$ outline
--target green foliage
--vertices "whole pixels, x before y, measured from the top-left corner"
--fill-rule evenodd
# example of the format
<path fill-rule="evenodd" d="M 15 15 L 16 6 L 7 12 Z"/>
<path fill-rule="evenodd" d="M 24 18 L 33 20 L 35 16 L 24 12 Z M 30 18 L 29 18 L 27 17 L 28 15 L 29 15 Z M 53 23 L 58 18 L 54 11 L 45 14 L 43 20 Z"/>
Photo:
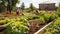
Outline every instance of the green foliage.
<path fill-rule="evenodd" d="M 58 7 L 57 12 L 60 17 L 60 8 L 59 9 Z"/>
<path fill-rule="evenodd" d="M 51 15 L 47 13 L 46 12 L 43 16 L 47 24 L 47 22 L 48 22 Z"/>
<path fill-rule="evenodd" d="M 43 34 L 60 34 L 60 18 L 59 18 L 55 20 L 53 24 L 52 24 L 43 31 Z"/>
<path fill-rule="evenodd" d="M 6 0 L 0 0 L 1 1 L 0 4 L 0 11 L 1 13 L 6 6 Z"/>
<path fill-rule="evenodd" d="M 15 22 L 7 26 L 7 29 L 5 30 L 5 34 L 9 34 L 7 33 L 12 34 L 26 34 L 26 32 L 28 29 L 28 27 L 23 24 L 25 23 L 21 22 L 17 21 L 18 22 Z"/>
<path fill-rule="evenodd" d="M 0 12 L 2 12 L 3 8 L 3 6 L 0 6 Z"/>
<path fill-rule="evenodd" d="M 35 7 L 34 7 L 32 3 L 30 3 L 30 7 L 28 7 L 32 10 L 30 11 L 33 11 Z"/>
<path fill-rule="evenodd" d="M 16 7 L 16 3 L 20 2 L 18 1 L 20 0 L 7 0 L 7 4 L 8 2 L 7 6 L 7 10 L 10 11 L 11 14 L 11 10 L 15 7 Z"/>
<path fill-rule="evenodd" d="M 47 13 L 43 11 L 44 12 L 40 11 L 38 12 L 40 12 L 40 16 L 44 16 L 43 15 Z"/>
<path fill-rule="evenodd" d="M 0 0 L 1 1 L 0 5 L 0 9 L 2 12 L 1 8 L 2 10 L 4 6 L 6 8 L 7 6 L 7 10 L 11 12 L 11 11 L 15 6 L 16 8 L 16 3 L 20 2 L 18 1 L 20 0 Z"/>
<path fill-rule="evenodd" d="M 34 16 L 30 16 L 26 17 L 29 19 L 26 20 L 30 20 L 39 19 L 39 16 L 35 15 Z"/>
<path fill-rule="evenodd" d="M 43 16 L 40 16 L 39 20 L 43 23 L 41 24 L 46 24 L 45 20 Z"/>
<path fill-rule="evenodd" d="M 30 24 L 29 24 L 29 20 L 33 19 L 34 20 L 34 19 L 40 20 L 38 24 L 40 24 L 40 23 L 43 24 L 49 23 L 50 21 L 53 21 L 54 19 L 58 18 L 58 14 L 54 13 L 49 14 L 47 12 L 40 12 L 40 14 L 39 15 L 36 15 L 34 14 L 34 15 L 30 13 L 24 13 L 24 16 L 18 16 L 17 18 L 16 16 L 11 16 L 11 17 L 5 17 L 6 18 L 0 19 L 1 24 L 2 22 L 4 23 L 3 26 L 5 26 L 6 28 L 5 32 L 4 32 L 5 34 L 26 34 L 28 30 L 28 27 Z M 59 21 L 60 21 L 60 19 L 58 21 L 54 22 L 54 24 L 49 27 L 48 27 L 49 29 L 44 30 L 45 31 L 44 34 L 55 34 L 55 32 L 59 32 L 57 31 L 58 28 L 60 28 L 60 25 L 59 24 L 60 22 Z M 57 29 L 54 28 L 57 27 Z M 5 22 L 7 22 L 6 24 Z M 35 23 L 35 22 L 34 22 Z M 41 23 L 42 22 L 42 23 Z M 58 23 L 57 23 L 58 22 Z M 33 25 L 34 26 L 34 25 Z M 54 25 L 54 26 L 53 25 Z M 53 27 L 52 26 L 53 26 Z M 52 30 L 53 30 L 53 31 Z"/>
<path fill-rule="evenodd" d="M 43 12 L 45 13 L 42 13 L 39 15 L 44 17 L 46 23 L 48 23 L 55 19 L 59 17 L 58 14 L 54 13 L 50 14 Z"/>
<path fill-rule="evenodd" d="M 54 25 L 59 25 L 60 23 L 60 18 L 58 18 L 54 23 Z"/>
<path fill-rule="evenodd" d="M 4 6 L 5 8 L 6 4 L 6 0 L 1 0 L 2 2 L 0 4 Z"/>
<path fill-rule="evenodd" d="M 29 23 L 28 22 L 26 19 L 26 18 L 21 17 L 18 17 L 14 18 L 9 18 L 10 22 L 9 20 L 8 23 L 2 26 L 5 26 L 6 28 L 5 32 L 3 33 L 6 34 L 26 34 L 27 32 Z"/>
<path fill-rule="evenodd" d="M 58 15 L 60 16 L 60 4 L 59 2 L 59 6 L 57 10 Z"/>
<path fill-rule="evenodd" d="M 49 19 L 51 21 L 59 17 L 58 14 L 55 13 L 51 14 L 51 15 Z"/>

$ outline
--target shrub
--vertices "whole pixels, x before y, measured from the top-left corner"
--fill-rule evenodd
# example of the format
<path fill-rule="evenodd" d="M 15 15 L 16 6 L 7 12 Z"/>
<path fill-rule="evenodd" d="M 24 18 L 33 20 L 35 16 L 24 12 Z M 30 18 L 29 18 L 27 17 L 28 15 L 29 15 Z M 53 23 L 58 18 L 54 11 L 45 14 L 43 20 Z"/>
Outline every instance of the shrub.
<path fill-rule="evenodd" d="M 39 20 L 43 23 L 41 24 L 46 24 L 45 21 L 44 17 L 42 16 L 40 16 Z"/>
<path fill-rule="evenodd" d="M 37 19 L 40 17 L 36 15 L 35 16 L 31 16 L 27 17 L 29 19 L 27 20 Z"/>
<path fill-rule="evenodd" d="M 26 34 L 28 29 L 28 28 L 25 24 L 25 23 L 18 21 L 14 22 L 16 21 L 13 22 L 8 25 L 7 26 L 5 31 L 4 34 Z M 27 24 L 27 23 L 26 22 L 26 24 Z"/>
<path fill-rule="evenodd" d="M 59 25 L 60 23 L 60 18 L 58 18 L 58 19 L 54 21 L 54 25 Z"/>
<path fill-rule="evenodd" d="M 51 17 L 50 15 L 49 21 L 51 21 L 57 18 L 58 18 L 58 14 L 53 13 L 52 15 L 51 13 Z"/>
<path fill-rule="evenodd" d="M 45 11 L 41 11 L 39 15 L 39 16 L 43 16 L 46 12 Z"/>
<path fill-rule="evenodd" d="M 46 24 L 48 22 L 51 15 L 47 13 L 46 12 L 43 16 L 45 20 Z"/>

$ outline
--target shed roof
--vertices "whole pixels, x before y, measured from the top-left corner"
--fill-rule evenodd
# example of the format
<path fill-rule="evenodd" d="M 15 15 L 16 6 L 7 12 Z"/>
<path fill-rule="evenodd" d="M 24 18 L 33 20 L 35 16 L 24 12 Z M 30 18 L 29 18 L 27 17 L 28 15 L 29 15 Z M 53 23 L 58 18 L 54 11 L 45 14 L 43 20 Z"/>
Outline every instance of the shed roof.
<path fill-rule="evenodd" d="M 54 2 L 46 1 L 41 3 L 39 4 L 56 4 Z"/>

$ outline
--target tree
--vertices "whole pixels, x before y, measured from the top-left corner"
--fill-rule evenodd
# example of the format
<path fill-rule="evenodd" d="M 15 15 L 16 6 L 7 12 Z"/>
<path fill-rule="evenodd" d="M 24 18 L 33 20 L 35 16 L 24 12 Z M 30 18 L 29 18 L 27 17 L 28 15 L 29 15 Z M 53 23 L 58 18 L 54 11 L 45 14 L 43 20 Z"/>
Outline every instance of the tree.
<path fill-rule="evenodd" d="M 15 6 L 16 8 L 16 3 L 20 2 L 18 1 L 20 0 L 7 0 L 7 4 L 8 2 L 7 6 L 7 10 L 11 13 L 11 11 Z"/>
<path fill-rule="evenodd" d="M 15 7 L 16 7 L 16 3 L 20 2 L 18 1 L 20 0 L 0 0 L 0 9 L 4 9 L 1 7 L 7 7 L 7 9 L 11 14 L 11 10 Z"/>
<path fill-rule="evenodd" d="M 32 3 L 31 2 L 29 9 L 30 7 L 31 11 L 33 11 L 35 7 L 34 7 Z"/>
<path fill-rule="evenodd" d="M 57 10 L 58 15 L 60 16 L 60 4 L 59 2 L 59 6 Z"/>
<path fill-rule="evenodd" d="M 25 6 L 24 1 L 21 6 L 21 9 L 24 10 L 25 8 Z"/>
<path fill-rule="evenodd" d="M 2 12 L 4 7 L 6 7 L 6 0 L 0 0 L 0 12 Z"/>

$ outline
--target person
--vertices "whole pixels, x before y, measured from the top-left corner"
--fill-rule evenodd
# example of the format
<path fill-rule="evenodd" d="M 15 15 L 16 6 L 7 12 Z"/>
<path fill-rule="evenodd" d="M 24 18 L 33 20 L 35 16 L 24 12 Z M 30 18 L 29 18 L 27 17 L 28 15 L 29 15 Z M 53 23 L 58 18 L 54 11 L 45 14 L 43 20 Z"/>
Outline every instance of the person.
<path fill-rule="evenodd" d="M 19 15 L 19 10 L 18 11 L 17 9 L 16 14 Z"/>

